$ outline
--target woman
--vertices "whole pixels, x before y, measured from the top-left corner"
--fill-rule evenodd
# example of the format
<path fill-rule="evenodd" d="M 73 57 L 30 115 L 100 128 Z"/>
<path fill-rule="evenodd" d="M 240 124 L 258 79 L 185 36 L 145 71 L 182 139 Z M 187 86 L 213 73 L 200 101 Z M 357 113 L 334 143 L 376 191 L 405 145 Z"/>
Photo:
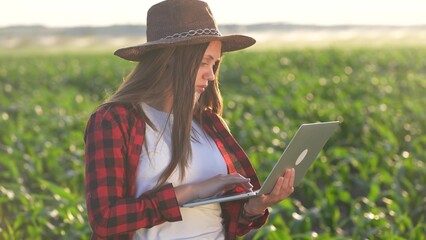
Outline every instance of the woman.
<path fill-rule="evenodd" d="M 265 223 L 269 214 L 267 208 L 286 198 L 293 192 L 294 169 L 287 170 L 277 182 L 273 191 L 269 194 L 242 200 L 190 208 L 179 207 L 186 202 L 228 192 L 247 192 L 260 187 L 255 173 L 246 155 L 229 132 L 222 118 L 222 101 L 218 86 L 217 75 L 223 52 L 233 51 L 249 47 L 255 43 L 254 39 L 242 35 L 221 36 L 207 3 L 195 0 L 168 0 L 155 5 L 148 10 L 147 25 L 147 42 L 141 45 L 119 49 L 114 53 L 119 57 L 139 63 L 112 96 L 93 113 L 88 122 L 85 135 L 86 149 L 86 200 L 89 219 L 93 232 L 92 239 L 233 239 L 261 226 Z"/>

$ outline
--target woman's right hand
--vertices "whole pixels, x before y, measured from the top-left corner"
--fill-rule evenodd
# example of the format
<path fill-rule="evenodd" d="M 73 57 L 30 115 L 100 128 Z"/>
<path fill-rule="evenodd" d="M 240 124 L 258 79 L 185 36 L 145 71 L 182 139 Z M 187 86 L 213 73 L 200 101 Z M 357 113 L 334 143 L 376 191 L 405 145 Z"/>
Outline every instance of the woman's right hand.
<path fill-rule="evenodd" d="M 179 204 L 185 203 L 195 199 L 200 199 L 222 194 L 237 187 L 241 187 L 247 192 L 251 192 L 253 187 L 249 179 L 237 173 L 234 174 L 220 174 L 216 176 L 198 183 L 188 184 L 183 185 L 175 187 L 175 191 L 177 199 Z"/>

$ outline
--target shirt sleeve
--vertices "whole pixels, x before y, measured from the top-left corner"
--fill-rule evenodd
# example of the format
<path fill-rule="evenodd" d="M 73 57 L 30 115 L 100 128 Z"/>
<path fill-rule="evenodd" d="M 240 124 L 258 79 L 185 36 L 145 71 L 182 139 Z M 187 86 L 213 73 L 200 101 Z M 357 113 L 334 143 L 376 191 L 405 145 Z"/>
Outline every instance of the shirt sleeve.
<path fill-rule="evenodd" d="M 247 223 L 248 224 L 238 223 L 237 236 L 243 236 L 252 230 L 257 229 L 258 229 L 263 226 L 266 222 L 269 216 L 269 212 L 267 208 L 265 211 L 265 212 L 262 217 L 256 219 Z"/>
<path fill-rule="evenodd" d="M 135 120 L 130 118 L 126 108 L 122 107 L 113 107 L 109 109 L 101 108 L 91 115 L 86 127 L 85 138 L 85 158 L 86 170 L 85 174 L 86 188 L 86 202 L 89 221 L 95 235 L 99 237 L 106 237 L 134 231 L 140 228 L 148 228 L 162 223 L 168 221 L 170 222 L 182 220 L 174 189 L 171 183 L 149 191 L 143 194 L 138 199 L 131 196 L 126 196 L 126 151 L 129 143 L 127 140 L 131 130 L 128 123 Z"/>
<path fill-rule="evenodd" d="M 223 217 L 225 223 L 228 227 L 227 236 L 228 239 L 234 239 L 238 236 L 243 236 L 252 230 L 257 229 L 263 226 L 266 222 L 269 216 L 269 212 L 267 208 L 263 216 L 253 221 L 247 222 L 240 222 L 239 220 L 243 204 L 248 200 L 244 199 L 246 200 L 241 200 L 221 203 Z"/>

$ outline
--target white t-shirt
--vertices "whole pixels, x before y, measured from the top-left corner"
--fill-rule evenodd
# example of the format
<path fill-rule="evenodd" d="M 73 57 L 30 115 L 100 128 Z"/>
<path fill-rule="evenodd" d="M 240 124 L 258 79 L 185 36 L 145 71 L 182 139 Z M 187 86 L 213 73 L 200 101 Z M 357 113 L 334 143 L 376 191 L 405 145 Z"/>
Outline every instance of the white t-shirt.
<path fill-rule="evenodd" d="M 136 179 L 136 192 L 135 197 L 139 197 L 143 193 L 155 187 L 159 177 L 169 163 L 171 158 L 171 136 L 173 116 L 167 113 L 159 111 L 149 105 L 142 103 L 142 107 L 145 113 L 158 130 L 156 131 L 146 124 L 146 129 L 144 141 L 147 146 L 148 151 L 143 147 L 139 161 Z M 168 222 L 149 228 L 140 229 L 135 232 L 134 239 L 224 239 L 224 232 L 222 221 L 220 204 L 211 204 L 192 208 L 180 208 L 183 221 L 175 222 Z M 172 183 L 175 187 L 182 184 L 192 183 L 202 181 L 220 174 L 227 174 L 227 169 L 226 164 L 217 146 L 211 138 L 202 129 L 197 123 L 193 121 L 192 126 L 193 130 L 191 134 L 195 140 L 191 140 L 192 154 L 192 158 L 189 162 L 189 166 L 186 170 L 185 175 L 185 179 L 181 182 L 179 179 L 179 170 L 177 169 L 170 177 L 168 181 Z"/>

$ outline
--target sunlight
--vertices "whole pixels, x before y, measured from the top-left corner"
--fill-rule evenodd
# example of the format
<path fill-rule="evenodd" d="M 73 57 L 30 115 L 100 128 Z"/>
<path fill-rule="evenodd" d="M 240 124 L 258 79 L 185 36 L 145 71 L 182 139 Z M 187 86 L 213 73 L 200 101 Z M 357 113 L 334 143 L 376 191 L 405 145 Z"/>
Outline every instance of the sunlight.
<path fill-rule="evenodd" d="M 356 1 L 356 5 L 351 2 L 334 0 L 314 1 L 305 0 L 297 1 L 265 0 L 260 3 L 256 1 L 238 0 L 229 1 L 221 0 L 206 0 L 209 4 L 215 17 L 219 24 L 246 24 L 280 22 L 299 24 L 338 25 L 344 24 L 371 25 L 415 25 L 426 24 L 426 20 L 423 14 L 426 7 L 426 2 L 419 0 L 394 0 L 390 1 L 380 0 L 373 1 L 363 0 Z M 41 25 L 53 27 L 86 26 L 103 26 L 117 24 L 145 24 L 146 18 L 146 11 L 151 6 L 160 0 L 150 0 L 138 1 L 134 0 L 112 1 L 105 1 L 95 0 L 91 1 L 77 0 L 63 0 L 59 1 L 45 0 L 34 1 L 14 0 L 2 5 L 0 12 L 2 19 L 0 27 L 15 25 Z"/>

